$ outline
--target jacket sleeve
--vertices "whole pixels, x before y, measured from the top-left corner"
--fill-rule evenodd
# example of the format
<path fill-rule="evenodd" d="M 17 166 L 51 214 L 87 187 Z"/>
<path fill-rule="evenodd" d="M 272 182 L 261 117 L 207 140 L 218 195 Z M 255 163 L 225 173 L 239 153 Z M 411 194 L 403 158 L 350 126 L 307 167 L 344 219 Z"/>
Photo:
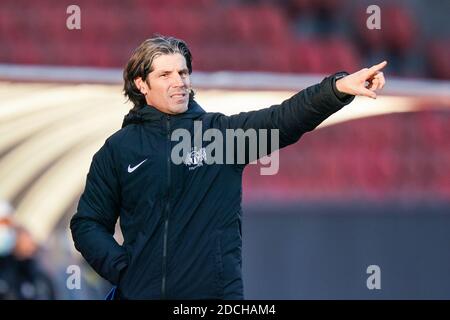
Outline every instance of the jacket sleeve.
<path fill-rule="evenodd" d="M 85 188 L 79 201 L 76 214 L 71 219 L 70 226 L 74 243 L 76 248 L 93 268 L 104 278 L 114 284 L 118 283 L 121 270 L 127 266 L 128 262 L 128 256 L 126 250 L 116 242 L 113 237 L 116 223 L 119 215 L 120 201 L 120 189 L 108 140 L 94 156 L 87 177 Z"/>
<path fill-rule="evenodd" d="M 264 109 L 248 112 L 244 112 L 230 116 L 221 115 L 217 120 L 217 126 L 223 129 L 242 129 L 245 131 L 249 129 L 253 129 L 257 130 L 262 129 L 278 129 L 279 139 L 279 144 L 278 148 L 282 148 L 298 141 L 303 134 L 314 129 L 322 122 L 331 115 L 354 100 L 354 96 L 343 94 L 337 91 L 335 84 L 335 75 L 323 79 L 320 83 L 309 87 L 299 92 L 279 105 L 275 105 Z M 271 148 L 270 137 L 270 133 L 268 133 L 268 151 L 266 154 L 277 150 Z M 248 144 L 246 141 L 245 148 L 246 155 L 248 153 Z M 250 159 L 246 156 L 246 163 L 257 159 Z M 258 150 L 260 145 L 258 140 Z"/>

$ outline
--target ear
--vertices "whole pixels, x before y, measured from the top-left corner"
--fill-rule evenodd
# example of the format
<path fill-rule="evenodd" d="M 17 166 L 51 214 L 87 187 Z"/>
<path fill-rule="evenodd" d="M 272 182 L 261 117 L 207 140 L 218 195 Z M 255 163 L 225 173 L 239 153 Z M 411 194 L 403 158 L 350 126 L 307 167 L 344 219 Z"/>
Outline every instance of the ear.
<path fill-rule="evenodd" d="M 145 81 L 143 81 L 141 77 L 138 77 L 134 79 L 134 82 L 137 89 L 144 95 L 148 94 L 147 93 L 147 87 Z"/>

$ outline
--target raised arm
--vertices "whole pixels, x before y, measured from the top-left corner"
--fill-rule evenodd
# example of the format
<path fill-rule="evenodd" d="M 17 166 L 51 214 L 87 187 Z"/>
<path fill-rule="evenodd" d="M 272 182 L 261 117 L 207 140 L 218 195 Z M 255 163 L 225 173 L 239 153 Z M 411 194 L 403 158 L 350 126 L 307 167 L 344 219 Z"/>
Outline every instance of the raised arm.
<path fill-rule="evenodd" d="M 249 129 L 279 129 L 279 143 L 277 148 L 271 148 L 270 133 L 268 143 L 268 153 L 296 142 L 305 133 L 312 130 L 331 115 L 353 101 L 355 95 L 361 95 L 376 98 L 375 91 L 382 88 L 385 82 L 383 74 L 380 70 L 385 67 L 386 61 L 370 68 L 366 68 L 352 74 L 344 73 L 338 73 L 324 79 L 318 84 L 306 88 L 280 104 L 256 111 L 244 112 L 230 116 L 221 115 L 217 118 L 218 126 L 224 129 L 241 129 L 245 131 Z M 249 143 L 246 139 L 245 150 L 247 163 L 256 159 L 248 156 Z M 258 157 L 262 156 L 258 151 Z"/>

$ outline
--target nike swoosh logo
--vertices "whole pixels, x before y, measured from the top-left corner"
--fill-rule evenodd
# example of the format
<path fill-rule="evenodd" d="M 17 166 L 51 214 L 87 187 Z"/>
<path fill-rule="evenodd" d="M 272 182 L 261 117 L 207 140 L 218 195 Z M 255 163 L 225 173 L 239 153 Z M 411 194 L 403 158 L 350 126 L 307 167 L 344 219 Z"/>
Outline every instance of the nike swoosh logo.
<path fill-rule="evenodd" d="M 134 171 L 141 165 L 146 161 L 148 160 L 146 159 L 144 160 L 135 166 L 134 167 L 130 167 L 130 164 L 128 167 L 128 173 L 132 173 Z"/>

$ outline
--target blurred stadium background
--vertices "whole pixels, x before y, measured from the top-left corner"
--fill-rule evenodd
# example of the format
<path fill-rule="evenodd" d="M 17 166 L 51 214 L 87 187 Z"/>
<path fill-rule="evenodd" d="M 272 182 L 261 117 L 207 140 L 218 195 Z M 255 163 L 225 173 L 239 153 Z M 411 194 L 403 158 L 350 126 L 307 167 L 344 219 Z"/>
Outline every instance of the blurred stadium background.
<path fill-rule="evenodd" d="M 17 208 L 16 219 L 30 230 L 42 248 L 39 258 L 53 280 L 58 299 L 102 299 L 111 286 L 95 274 L 74 249 L 68 227 L 84 184 L 91 158 L 107 137 L 120 128 L 122 118 L 131 106 L 125 102 L 121 90 L 121 72 L 133 49 L 154 33 L 177 36 L 187 41 L 193 54 L 193 81 L 199 103 L 207 110 L 231 114 L 276 104 L 303 88 L 319 81 L 326 75 L 342 70 L 353 72 L 382 60 L 390 61 L 385 73 L 389 83 L 376 101 L 360 98 L 330 118 L 311 134 L 305 135 L 300 142 L 280 151 L 280 172 L 274 176 L 260 176 L 258 166 L 250 165 L 244 175 L 243 269 L 246 299 L 315 299 L 328 298 L 383 299 L 450 298 L 450 29 L 448 1 L 264 0 L 245 1 L 205 0 L 108 0 L 46 1 L 2 0 L 0 4 L 0 198 L 9 201 Z M 366 29 L 366 8 L 373 3 L 381 7 L 381 30 Z M 81 266 L 82 285 L 80 291 L 66 288 L 67 267 L 74 264 Z M 74 3 L 81 8 L 81 30 L 68 30 L 66 8 Z M 368 265 L 381 266 L 382 290 L 367 290 Z"/>

